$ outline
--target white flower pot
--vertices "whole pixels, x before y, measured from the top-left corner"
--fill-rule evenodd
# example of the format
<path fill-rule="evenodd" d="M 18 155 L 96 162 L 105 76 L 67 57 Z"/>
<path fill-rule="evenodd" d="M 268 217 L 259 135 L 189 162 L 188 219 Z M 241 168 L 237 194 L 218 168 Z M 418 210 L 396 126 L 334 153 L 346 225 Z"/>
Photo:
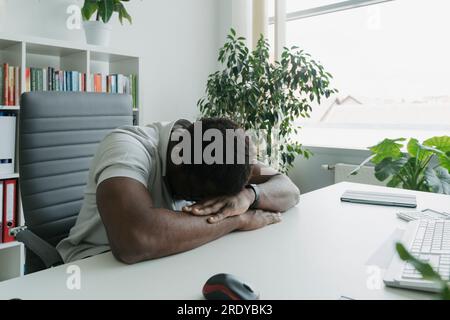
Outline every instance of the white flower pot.
<path fill-rule="evenodd" d="M 84 29 L 87 43 L 91 45 L 108 46 L 110 42 L 112 27 L 113 26 L 109 23 L 106 24 L 101 21 L 84 21 L 83 24 Z"/>

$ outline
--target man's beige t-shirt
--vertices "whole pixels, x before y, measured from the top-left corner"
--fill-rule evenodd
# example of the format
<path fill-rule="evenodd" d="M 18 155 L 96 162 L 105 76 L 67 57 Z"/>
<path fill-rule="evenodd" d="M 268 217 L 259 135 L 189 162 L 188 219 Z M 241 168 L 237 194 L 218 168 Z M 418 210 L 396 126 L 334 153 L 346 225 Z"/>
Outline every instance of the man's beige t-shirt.
<path fill-rule="evenodd" d="M 105 137 L 100 144 L 92 162 L 85 191 L 83 204 L 75 225 L 71 230 L 69 236 L 58 244 L 57 249 L 66 263 L 102 253 L 110 250 L 109 241 L 96 204 L 96 188 L 104 180 L 115 177 L 126 177 L 134 179 L 145 185 L 149 191 L 155 206 L 178 211 L 187 202 L 179 201 L 175 202 L 164 180 L 166 164 L 167 149 L 173 127 L 177 125 L 186 126 L 189 122 L 185 120 L 168 123 L 156 123 L 144 127 L 128 126 L 114 130 Z"/>

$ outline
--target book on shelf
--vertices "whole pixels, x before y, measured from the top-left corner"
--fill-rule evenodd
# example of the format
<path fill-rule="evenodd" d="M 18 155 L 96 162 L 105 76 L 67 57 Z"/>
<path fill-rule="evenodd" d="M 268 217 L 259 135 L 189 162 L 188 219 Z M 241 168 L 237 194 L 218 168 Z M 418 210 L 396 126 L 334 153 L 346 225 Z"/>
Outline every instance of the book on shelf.
<path fill-rule="evenodd" d="M 31 76 L 30 72 L 30 68 L 26 68 L 25 72 L 26 84 L 26 90 L 27 92 L 31 91 L 30 80 Z"/>
<path fill-rule="evenodd" d="M 132 96 L 133 103 L 132 108 L 137 110 L 137 76 L 135 75 L 112 74 L 108 75 L 99 73 L 95 73 L 90 75 L 90 82 L 91 86 L 90 91 L 94 92 L 103 93 L 107 93 L 128 94 Z"/>
<path fill-rule="evenodd" d="M 13 66 L 9 66 L 8 77 L 8 90 L 9 88 L 8 97 L 8 105 L 10 105 L 14 106 L 15 104 L 15 93 L 14 86 L 15 82 L 14 78 L 15 74 L 15 69 Z"/>
<path fill-rule="evenodd" d="M 21 85 L 20 77 L 20 67 L 11 66 L 5 62 L 0 69 L 0 105 L 9 106 L 15 106 L 19 104 L 19 97 L 21 92 L 20 83 Z"/>
<path fill-rule="evenodd" d="M 19 99 L 20 101 L 21 88 L 21 84 L 20 77 L 21 79 L 20 72 L 20 68 L 18 67 L 14 67 L 14 105 L 18 105 L 20 104 Z"/>

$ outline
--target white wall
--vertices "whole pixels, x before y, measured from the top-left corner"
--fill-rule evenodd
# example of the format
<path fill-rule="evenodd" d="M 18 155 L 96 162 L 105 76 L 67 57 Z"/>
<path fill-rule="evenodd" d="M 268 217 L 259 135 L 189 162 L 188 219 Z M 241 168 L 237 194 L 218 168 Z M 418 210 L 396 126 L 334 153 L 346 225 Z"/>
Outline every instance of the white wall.
<path fill-rule="evenodd" d="M 141 80 L 143 100 L 145 104 L 144 123 L 155 121 L 166 121 L 178 118 L 193 119 L 197 114 L 196 102 L 203 95 L 208 75 L 217 69 L 216 59 L 219 45 L 220 23 L 220 0 L 133 0 L 126 6 L 134 20 L 133 26 L 126 24 L 122 27 L 114 17 L 113 37 L 111 47 L 135 50 L 142 53 L 144 76 Z M 82 30 L 67 30 L 66 25 L 66 9 L 71 4 L 83 5 L 83 0 L 0 0 L 0 31 L 12 34 L 35 36 L 80 42 L 84 42 L 84 34 Z"/>
<path fill-rule="evenodd" d="M 334 184 L 334 171 L 325 170 L 320 167 L 326 164 L 333 165 L 340 163 L 359 165 L 363 160 L 370 156 L 370 151 L 366 150 L 356 150 L 332 148 L 305 147 L 315 154 L 309 159 L 298 157 L 295 161 L 294 166 L 289 173 L 289 175 L 293 181 L 300 189 L 302 193 L 305 193 Z"/>

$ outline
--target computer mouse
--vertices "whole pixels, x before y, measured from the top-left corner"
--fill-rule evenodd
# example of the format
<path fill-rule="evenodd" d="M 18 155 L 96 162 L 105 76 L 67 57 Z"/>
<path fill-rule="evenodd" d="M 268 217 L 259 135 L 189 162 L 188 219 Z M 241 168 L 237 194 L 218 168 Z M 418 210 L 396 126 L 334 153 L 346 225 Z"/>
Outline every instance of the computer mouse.
<path fill-rule="evenodd" d="M 203 287 L 203 294 L 206 300 L 259 300 L 259 294 L 252 288 L 247 284 L 233 275 L 227 274 L 221 273 L 223 274 L 217 274 L 208 279 Z"/>

